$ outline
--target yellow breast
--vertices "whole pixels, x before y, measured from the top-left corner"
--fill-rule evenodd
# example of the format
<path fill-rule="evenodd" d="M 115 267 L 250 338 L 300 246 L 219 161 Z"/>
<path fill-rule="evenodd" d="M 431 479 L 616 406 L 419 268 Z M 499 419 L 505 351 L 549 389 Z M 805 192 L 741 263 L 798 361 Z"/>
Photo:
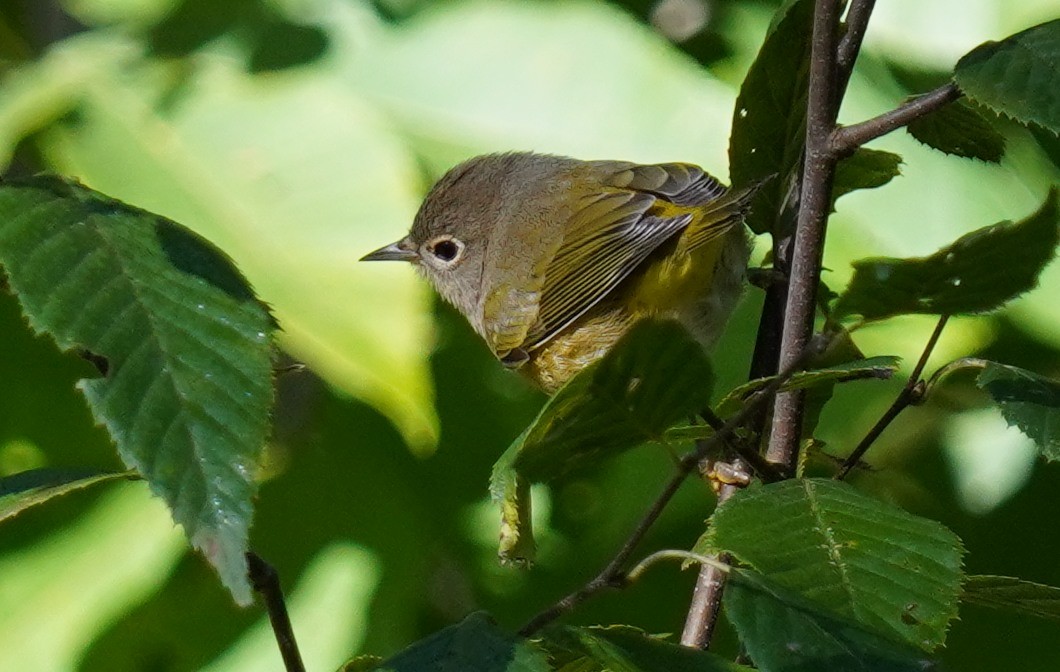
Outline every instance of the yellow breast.
<path fill-rule="evenodd" d="M 691 251 L 678 240 L 676 245 L 664 254 L 648 260 L 643 271 L 633 278 L 627 291 L 629 310 L 637 316 L 661 316 L 684 310 L 690 304 L 699 301 L 712 286 L 717 267 L 728 240 L 727 236 Z"/>

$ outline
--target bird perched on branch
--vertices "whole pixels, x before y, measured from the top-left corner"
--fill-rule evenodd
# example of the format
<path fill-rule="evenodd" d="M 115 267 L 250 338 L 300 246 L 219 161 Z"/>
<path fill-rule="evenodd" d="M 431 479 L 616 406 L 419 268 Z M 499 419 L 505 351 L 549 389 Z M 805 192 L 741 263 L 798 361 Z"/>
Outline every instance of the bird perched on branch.
<path fill-rule="evenodd" d="M 647 317 L 678 319 L 707 348 L 716 341 L 741 293 L 750 245 L 743 223 L 754 189 L 731 191 L 694 164 L 675 163 L 645 165 L 616 161 L 590 161 L 522 152 L 475 157 L 451 169 L 435 184 L 423 203 L 407 236 L 365 256 L 363 260 L 395 260 L 413 263 L 444 298 L 459 310 L 500 360 L 551 393 L 592 362 L 602 357 L 637 320 Z"/>

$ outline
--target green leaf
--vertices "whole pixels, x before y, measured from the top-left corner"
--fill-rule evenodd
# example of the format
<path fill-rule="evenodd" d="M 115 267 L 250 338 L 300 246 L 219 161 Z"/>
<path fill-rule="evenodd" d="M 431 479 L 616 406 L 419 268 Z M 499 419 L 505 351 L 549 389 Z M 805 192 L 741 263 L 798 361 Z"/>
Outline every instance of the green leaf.
<path fill-rule="evenodd" d="M 906 126 L 907 132 L 920 142 L 930 147 L 951 155 L 996 163 L 1000 161 L 1005 151 L 1005 139 L 979 111 L 962 101 L 957 101 L 915 120 Z"/>
<path fill-rule="evenodd" d="M 855 153 L 839 162 L 836 169 L 832 192 L 832 204 L 841 197 L 856 190 L 876 188 L 885 185 L 901 173 L 902 158 L 898 155 L 890 152 L 870 149 L 862 147 L 857 149 Z"/>
<path fill-rule="evenodd" d="M 822 605 L 793 593 L 774 582 L 749 572 L 733 573 L 724 593 L 725 613 L 736 629 L 742 643 L 758 668 L 764 672 L 790 672 L 840 670 L 847 672 L 923 672 L 937 669 L 937 665 L 916 649 L 889 639 L 854 621 L 837 616 Z"/>
<path fill-rule="evenodd" d="M 781 9 L 742 85 L 734 109 L 729 151 L 730 173 L 734 187 L 745 187 L 776 175 L 757 191 L 746 223 L 756 233 L 772 232 L 775 236 L 782 233 L 782 213 L 791 182 L 800 166 L 805 132 L 805 115 L 813 2 L 798 0 Z"/>
<path fill-rule="evenodd" d="M 544 630 L 538 645 L 547 651 L 554 669 L 566 672 L 750 672 L 752 668 L 738 665 L 712 653 L 678 645 L 650 635 L 630 626 L 584 627 L 557 626 Z"/>
<path fill-rule="evenodd" d="M 434 448 L 438 429 L 428 362 L 431 327 L 428 286 L 407 266 L 355 264 L 356 257 L 406 233 L 422 194 L 423 171 L 391 119 L 352 92 L 348 76 L 338 74 L 338 59 L 286 72 L 280 79 L 248 75 L 231 55 L 231 44 L 212 43 L 175 82 L 168 66 L 143 57 L 143 44 L 113 30 L 72 36 L 53 48 L 45 59 L 19 67 L 0 87 L 0 143 L 34 132 L 31 141 L 55 172 L 76 176 L 94 188 L 183 223 L 230 254 L 284 327 L 277 335 L 285 350 L 330 384 L 376 407 L 393 422 L 412 448 L 422 454 Z M 70 109 L 75 108 L 77 122 L 40 126 Z M 366 26 L 349 27 L 359 38 L 371 32 Z"/>
<path fill-rule="evenodd" d="M 1060 18 L 1028 29 L 998 42 L 986 42 L 959 59 L 954 72 L 954 79 L 961 90 L 970 100 L 1025 124 L 1033 123 L 1060 135 Z"/>
<path fill-rule="evenodd" d="M 1009 300 L 1035 287 L 1041 270 L 1053 258 L 1060 233 L 1058 226 L 1057 191 L 1053 188 L 1038 212 L 1017 223 L 1003 222 L 966 234 L 950 245 L 927 257 L 903 259 L 889 258 L 871 258 L 854 262 L 854 276 L 834 308 L 837 315 L 859 314 L 867 319 L 878 319 L 909 313 L 944 314 L 979 313 L 996 309 Z"/>
<path fill-rule="evenodd" d="M 804 420 L 804 432 L 808 438 L 816 425 L 815 417 L 831 397 L 836 384 L 850 381 L 872 379 L 889 379 L 897 369 L 900 358 L 895 356 L 880 356 L 871 358 L 864 358 L 797 373 L 781 386 L 781 391 L 800 390 L 809 390 L 807 416 Z M 776 377 L 770 376 L 749 381 L 731 390 L 718 402 L 715 413 L 722 417 L 727 417 L 737 412 L 751 395 L 769 385 Z M 715 433 L 714 429 L 705 425 L 698 424 L 670 428 L 665 434 L 666 441 L 678 441 L 707 438 Z"/>
<path fill-rule="evenodd" d="M 781 387 L 782 391 L 806 389 L 856 380 L 871 379 L 890 379 L 899 366 L 900 358 L 895 356 L 877 356 L 833 365 L 823 368 L 796 373 Z M 724 417 L 738 410 L 751 394 L 765 387 L 774 380 L 775 376 L 750 380 L 735 388 L 725 395 L 718 405 L 716 412 Z"/>
<path fill-rule="evenodd" d="M 528 559 L 529 543 L 527 484 L 547 481 L 606 459 L 644 443 L 662 439 L 666 430 L 677 422 L 703 410 L 709 405 L 712 380 L 711 369 L 701 346 L 678 323 L 671 321 L 644 321 L 637 324 L 600 361 L 582 371 L 552 397 L 528 429 L 509 448 L 495 464 L 490 488 L 495 502 L 501 503 L 506 534 L 502 537 L 501 556 L 516 561 Z"/>
<path fill-rule="evenodd" d="M 957 614 L 962 547 L 959 539 L 939 523 L 919 517 L 866 496 L 843 483 L 825 479 L 798 479 L 745 490 L 718 508 L 696 550 L 707 555 L 726 550 L 784 589 L 796 592 L 843 617 L 852 617 L 867 627 L 929 651 L 942 644 L 948 624 Z"/>
<path fill-rule="evenodd" d="M 354 658 L 344 663 L 338 672 L 369 672 L 383 662 L 383 659 L 379 656 L 365 654 Z"/>
<path fill-rule="evenodd" d="M 380 672 L 489 672 L 550 672 L 551 668 L 543 654 L 528 643 L 499 629 L 487 614 L 479 612 L 470 615 L 459 623 L 446 628 L 414 644 L 395 656 L 374 666 L 364 666 L 367 661 L 354 659 L 349 669 Z"/>
<path fill-rule="evenodd" d="M 977 385 L 988 392 L 1010 426 L 1015 426 L 1038 445 L 1044 457 L 1051 461 L 1060 459 L 1060 381 L 1049 379 L 1020 368 L 988 361 L 985 369 L 978 376 Z"/>
<path fill-rule="evenodd" d="M 1060 169 L 1060 136 L 1057 135 L 1043 129 L 1039 126 L 1032 124 L 1027 128 L 1036 141 L 1043 152 L 1056 167 Z"/>
<path fill-rule="evenodd" d="M 85 350 L 103 376 L 78 383 L 97 422 L 108 429 L 124 462 L 146 478 L 153 492 L 164 499 L 194 545 L 208 557 L 239 604 L 251 602 L 244 558 L 256 484 L 253 477 L 266 436 L 273 395 L 269 313 L 228 258 L 207 242 L 173 222 L 107 198 L 83 187 L 51 177 L 0 186 L 0 259 L 33 329 L 53 336 L 60 348 Z"/>
<path fill-rule="evenodd" d="M 132 473 L 118 473 L 84 469 L 77 470 L 35 469 L 0 478 L 0 521 L 14 516 L 26 509 L 54 498 L 95 484 L 115 480 L 135 478 Z"/>
<path fill-rule="evenodd" d="M 1060 588 L 1011 577 L 984 575 L 972 575 L 967 577 L 963 587 L 962 601 L 969 603 L 1019 612 L 1047 619 L 1060 620 Z"/>

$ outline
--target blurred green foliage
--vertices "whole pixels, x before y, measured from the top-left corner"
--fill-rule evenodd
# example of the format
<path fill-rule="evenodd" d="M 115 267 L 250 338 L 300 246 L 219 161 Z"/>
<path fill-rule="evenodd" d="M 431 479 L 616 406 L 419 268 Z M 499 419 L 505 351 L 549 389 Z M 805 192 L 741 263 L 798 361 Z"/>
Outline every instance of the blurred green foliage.
<path fill-rule="evenodd" d="M 328 670 L 356 651 L 389 654 L 477 609 L 488 609 L 508 632 L 599 569 L 644 510 L 671 469 L 667 454 L 647 448 L 537 494 L 538 567 L 528 573 L 499 567 L 495 559 L 497 520 L 486 493 L 491 464 L 538 412 L 544 399 L 500 367 L 457 315 L 432 299 L 409 269 L 358 268 L 356 258 L 405 231 L 425 186 L 458 159 L 489 150 L 532 149 L 592 158 L 694 162 L 723 177 L 733 102 L 777 2 L 708 1 L 705 27 L 678 44 L 665 38 L 654 2 L 255 0 L 225 3 L 184 0 L 27 0 L 0 5 L 0 159 L 11 173 L 60 171 L 123 200 L 182 221 L 231 253 L 284 325 L 283 347 L 313 371 L 281 377 L 275 427 L 251 545 L 277 567 L 292 597 L 295 626 L 310 670 Z M 76 493 L 26 513 L 0 527 L 0 668 L 26 670 L 280 670 L 279 658 L 261 636 L 261 613 L 237 609 L 201 559 L 189 554 L 160 505 L 136 482 Z M 858 486 L 944 523 L 964 540 L 968 570 L 1060 585 L 1057 468 L 1027 462 L 1014 432 L 968 377 L 953 376 L 926 406 L 908 410 L 869 454 L 878 471 L 858 474 Z M 1058 177 L 1054 139 L 1006 125 L 1007 156 L 997 165 L 948 157 L 898 132 L 872 144 L 904 157 L 903 174 L 881 189 L 851 193 L 838 204 L 826 251 L 827 283 L 843 288 L 855 258 L 926 255 L 985 223 L 1027 215 Z M 840 120 L 850 122 L 881 112 L 938 81 L 970 48 L 1057 15 L 1055 1 L 889 0 L 878 8 Z M 73 387 L 92 367 L 29 333 L 12 296 L 2 293 L 0 305 L 0 475 L 40 466 L 118 468 L 113 450 Z M 1060 264 L 1045 271 L 1041 287 L 994 316 L 953 319 L 927 369 L 974 353 L 1054 377 L 1060 376 Z M 954 670 L 1002 670 L 1017 652 L 1023 670 L 1055 670 L 1055 623 L 967 606 L 955 622 L 942 658 Z M 679 631 L 695 574 L 658 569 L 627 591 L 595 598 L 569 617 L 572 624 L 631 623 L 650 632 Z M 817 436 L 835 453 L 846 453 L 891 401 L 902 380 L 845 383 L 823 413 Z M 762 296 L 751 289 L 713 358 L 717 396 L 745 380 Z M 706 487 L 689 482 L 644 545 L 688 548 L 713 505 Z M 856 333 L 864 353 L 915 359 L 935 320 L 904 316 Z M 733 633 L 724 630 L 715 644 L 719 653 L 735 653 Z"/>

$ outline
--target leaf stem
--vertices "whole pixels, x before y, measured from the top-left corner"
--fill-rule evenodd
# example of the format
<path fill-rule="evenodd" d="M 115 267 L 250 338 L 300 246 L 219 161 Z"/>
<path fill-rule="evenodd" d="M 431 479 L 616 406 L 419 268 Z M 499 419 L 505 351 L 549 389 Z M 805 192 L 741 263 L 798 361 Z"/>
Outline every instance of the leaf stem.
<path fill-rule="evenodd" d="M 894 109 L 866 121 L 836 129 L 831 136 L 831 151 L 838 157 L 846 156 L 862 145 L 904 126 L 953 102 L 962 96 L 956 85 L 951 82 L 934 90 L 911 99 Z"/>
<path fill-rule="evenodd" d="M 860 461 L 863 456 L 894 419 L 908 406 L 920 403 L 925 395 L 926 385 L 922 379 L 922 375 L 927 362 L 939 339 L 943 330 L 949 319 L 948 315 L 941 316 L 926 345 L 907 382 L 891 405 L 846 459 L 835 478 L 842 481 Z"/>
<path fill-rule="evenodd" d="M 648 569 L 662 561 L 675 560 L 690 561 L 705 566 L 712 567 L 726 574 L 730 572 L 732 568 L 724 562 L 719 562 L 716 558 L 689 551 L 673 549 L 666 549 L 651 554 L 639 562 L 626 573 L 626 580 L 631 583 L 639 579 Z"/>
<path fill-rule="evenodd" d="M 246 557 L 248 565 L 248 575 L 254 590 L 261 595 L 287 672 L 306 672 L 300 655 L 287 610 L 278 575 L 274 567 L 254 552 L 247 552 Z"/>

